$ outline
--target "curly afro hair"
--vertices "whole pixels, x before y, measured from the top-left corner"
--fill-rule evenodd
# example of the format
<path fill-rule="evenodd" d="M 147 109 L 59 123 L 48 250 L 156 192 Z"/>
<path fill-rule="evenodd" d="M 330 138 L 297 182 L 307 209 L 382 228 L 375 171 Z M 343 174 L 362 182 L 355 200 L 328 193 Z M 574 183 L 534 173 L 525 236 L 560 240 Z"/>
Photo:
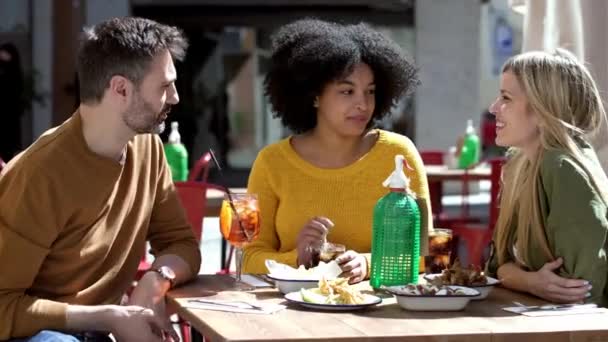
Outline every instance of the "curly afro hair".
<path fill-rule="evenodd" d="M 321 93 L 326 84 L 343 78 L 352 72 L 355 65 L 362 62 L 370 66 L 374 74 L 376 89 L 376 105 L 370 125 L 387 115 L 400 98 L 411 93 L 418 84 L 417 69 L 397 44 L 365 24 L 349 25 L 342 25 L 314 19 L 304 19 L 284 26 L 272 36 L 272 54 L 270 67 L 264 82 L 265 93 L 269 98 L 275 116 L 281 119 L 283 125 L 296 133 L 306 132 L 314 128 L 317 123 L 316 109 L 313 105 L 314 98 Z"/>

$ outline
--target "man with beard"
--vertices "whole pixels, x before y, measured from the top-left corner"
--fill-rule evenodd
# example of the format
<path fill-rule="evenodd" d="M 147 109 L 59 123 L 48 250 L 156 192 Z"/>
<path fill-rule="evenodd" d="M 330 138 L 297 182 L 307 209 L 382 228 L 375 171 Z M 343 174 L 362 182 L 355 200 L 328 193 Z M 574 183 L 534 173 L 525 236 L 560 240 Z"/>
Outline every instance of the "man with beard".
<path fill-rule="evenodd" d="M 46 132 L 26 150 L 9 162 L 0 178 L 0 330 L 0 340 L 19 338 L 32 341 L 107 341 L 109 332 L 119 341 L 157 341 L 177 339 L 165 311 L 164 295 L 170 288 L 195 276 L 199 272 L 200 256 L 198 245 L 179 202 L 163 152 L 162 142 L 156 134 L 162 131 L 171 107 L 179 102 L 175 87 L 176 71 L 172 59 L 183 59 L 187 43 L 179 30 L 146 19 L 123 18 L 108 20 L 84 32 L 78 56 L 81 102 L 73 116 L 61 125 Z M 125 306 L 120 304 L 122 296 L 131 284 L 148 239 L 156 258 L 150 270 L 141 278 Z"/>

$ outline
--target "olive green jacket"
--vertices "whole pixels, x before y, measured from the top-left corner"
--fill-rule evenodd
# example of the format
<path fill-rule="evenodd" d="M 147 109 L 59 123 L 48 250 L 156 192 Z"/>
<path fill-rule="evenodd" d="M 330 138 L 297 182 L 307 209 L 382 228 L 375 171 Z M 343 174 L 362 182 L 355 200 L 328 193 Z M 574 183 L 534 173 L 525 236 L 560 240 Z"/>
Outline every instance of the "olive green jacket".
<path fill-rule="evenodd" d="M 608 221 L 607 206 L 602 200 L 589 176 L 573 158 L 560 151 L 548 151 L 544 156 L 541 166 L 541 181 L 539 187 L 540 206 L 549 245 L 555 257 L 563 257 L 564 263 L 558 274 L 563 277 L 589 280 L 592 286 L 591 297 L 587 300 L 602 306 L 608 306 L 608 262 L 606 254 L 607 246 Z M 539 248 L 530 248 L 527 258 L 527 265 L 531 271 L 538 271 L 547 261 Z M 587 143 L 581 143 L 585 155 L 593 166 L 603 171 L 592 148 Z M 486 268 L 489 276 L 496 276 L 499 263 L 493 249 Z M 608 189 L 605 179 L 598 186 Z"/>

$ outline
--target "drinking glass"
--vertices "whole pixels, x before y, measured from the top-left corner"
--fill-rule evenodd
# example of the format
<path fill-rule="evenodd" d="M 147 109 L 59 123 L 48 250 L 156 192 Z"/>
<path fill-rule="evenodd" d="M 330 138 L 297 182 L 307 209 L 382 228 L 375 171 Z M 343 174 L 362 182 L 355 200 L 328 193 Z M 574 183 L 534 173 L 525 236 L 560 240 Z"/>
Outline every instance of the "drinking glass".
<path fill-rule="evenodd" d="M 449 267 L 452 247 L 452 231 L 449 229 L 435 228 L 434 231 L 429 232 L 429 254 L 425 259 L 425 266 L 427 274 L 441 273 L 445 269 Z"/>
<path fill-rule="evenodd" d="M 346 246 L 341 244 L 337 244 L 326 242 L 321 246 L 319 253 L 319 260 L 327 263 L 335 259 L 346 251 Z"/>
<path fill-rule="evenodd" d="M 236 277 L 234 285 L 231 290 L 240 291 L 247 291 L 255 289 L 241 280 L 242 270 L 243 247 L 257 238 L 260 230 L 260 214 L 257 196 L 256 194 L 226 194 L 222 203 L 220 214 L 220 228 L 223 236 L 231 245 L 235 247 L 236 269 Z"/>

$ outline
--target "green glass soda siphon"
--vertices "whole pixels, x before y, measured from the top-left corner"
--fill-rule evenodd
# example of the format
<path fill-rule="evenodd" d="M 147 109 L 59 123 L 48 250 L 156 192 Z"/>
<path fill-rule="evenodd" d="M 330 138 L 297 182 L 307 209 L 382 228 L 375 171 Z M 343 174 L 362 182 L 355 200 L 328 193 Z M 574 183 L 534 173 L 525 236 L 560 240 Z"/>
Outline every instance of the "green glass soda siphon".
<path fill-rule="evenodd" d="M 421 213 L 414 194 L 409 187 L 410 182 L 403 172 L 403 167 L 411 169 L 402 155 L 395 155 L 395 169 L 389 177 L 383 182 L 383 186 L 388 187 L 391 191 L 379 200 L 375 206 L 373 214 L 373 229 L 370 285 L 375 289 L 385 286 L 415 284 L 418 280 L 420 244 L 420 233 Z"/>

